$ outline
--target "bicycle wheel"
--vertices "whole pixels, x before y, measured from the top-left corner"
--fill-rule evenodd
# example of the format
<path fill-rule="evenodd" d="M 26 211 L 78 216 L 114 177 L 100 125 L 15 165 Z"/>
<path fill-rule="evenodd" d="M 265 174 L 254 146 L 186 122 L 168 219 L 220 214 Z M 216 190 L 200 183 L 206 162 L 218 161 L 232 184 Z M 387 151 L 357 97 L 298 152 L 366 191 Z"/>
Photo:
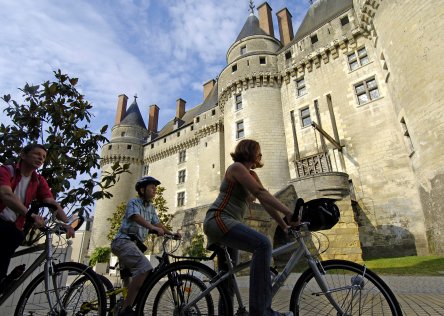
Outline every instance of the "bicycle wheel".
<path fill-rule="evenodd" d="M 206 288 L 205 284 L 193 275 L 178 275 L 165 282 L 160 288 L 154 300 L 153 309 L 153 315 L 158 316 L 171 315 L 175 315 L 175 311 L 178 310 L 178 306 L 192 301 L 196 297 L 203 292 Z M 214 304 L 211 295 L 208 295 L 191 307 L 189 311 L 189 315 L 214 315 Z"/>
<path fill-rule="evenodd" d="M 74 296 L 81 291 L 94 291 L 94 287 L 87 277 L 81 277 L 71 284 L 70 288 L 66 292 L 66 294 L 63 298 L 63 304 L 66 304 L 71 301 L 75 300 Z M 105 291 L 105 295 L 107 299 L 107 304 L 106 311 L 108 315 L 113 316 L 114 308 L 116 304 L 116 296 L 113 292 L 115 288 L 109 279 L 102 275 L 97 274 L 104 287 Z M 87 302 L 86 300 L 83 304 L 81 308 L 82 313 L 86 314 L 91 311 L 97 310 L 97 302 L 95 300 Z"/>
<path fill-rule="evenodd" d="M 45 288 L 45 273 L 43 272 L 37 275 L 26 288 L 19 299 L 17 307 L 15 311 L 15 316 L 58 315 L 105 315 L 106 311 L 106 299 L 103 285 L 99 278 L 91 268 L 83 264 L 72 262 L 67 262 L 54 265 L 50 278 L 49 284 Z M 76 281 L 81 280 L 81 282 Z"/>
<path fill-rule="evenodd" d="M 136 311 L 138 315 L 151 315 L 155 316 L 180 315 L 232 315 L 232 307 L 228 306 L 227 296 L 225 287 L 220 285 L 210 292 L 187 311 L 182 311 L 182 306 L 189 302 L 203 292 L 216 277 L 216 272 L 202 263 L 186 260 L 188 261 L 178 261 L 151 275 L 142 288 L 137 303 Z"/>
<path fill-rule="evenodd" d="M 363 266 L 350 261 L 340 260 L 328 260 L 321 263 L 324 273 L 322 277 L 328 288 L 331 296 L 341 309 L 343 313 L 339 313 L 328 299 L 328 295 L 322 292 L 311 269 L 306 270 L 299 278 L 292 292 L 290 304 L 290 309 L 296 315 L 389 315 L 394 315 L 398 316 L 402 315 L 400 306 L 395 296 L 386 283 L 373 272 Z"/>

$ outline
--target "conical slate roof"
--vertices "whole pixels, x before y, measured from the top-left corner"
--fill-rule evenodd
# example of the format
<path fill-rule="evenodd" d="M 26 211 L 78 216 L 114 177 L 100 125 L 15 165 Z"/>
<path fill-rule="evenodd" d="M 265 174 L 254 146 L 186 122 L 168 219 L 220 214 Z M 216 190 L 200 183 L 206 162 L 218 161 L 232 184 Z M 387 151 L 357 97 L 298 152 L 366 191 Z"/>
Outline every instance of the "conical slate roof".
<path fill-rule="evenodd" d="M 146 129 L 146 126 L 144 122 L 140 111 L 135 98 L 133 102 L 126 112 L 120 123 L 121 124 L 137 126 L 142 127 L 142 128 Z"/>
<path fill-rule="evenodd" d="M 301 24 L 297 31 L 293 41 L 291 42 L 296 42 L 313 32 L 325 24 L 349 9 L 353 6 L 353 0 L 318 0 L 310 7 Z"/>
<path fill-rule="evenodd" d="M 249 36 L 258 35 L 267 35 L 268 37 L 268 34 L 260 28 L 258 19 L 254 14 L 250 14 L 241 31 L 236 40 L 236 42 L 240 40 Z"/>

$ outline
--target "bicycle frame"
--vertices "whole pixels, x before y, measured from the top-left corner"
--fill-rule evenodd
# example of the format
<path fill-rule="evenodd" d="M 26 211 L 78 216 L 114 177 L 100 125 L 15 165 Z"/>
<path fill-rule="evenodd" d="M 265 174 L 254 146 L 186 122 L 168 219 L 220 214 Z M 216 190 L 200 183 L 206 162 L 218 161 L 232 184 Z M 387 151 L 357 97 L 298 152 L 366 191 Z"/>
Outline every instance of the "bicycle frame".
<path fill-rule="evenodd" d="M 304 256 L 313 272 L 316 280 L 322 291 L 319 295 L 325 295 L 341 316 L 343 314 L 343 310 L 333 298 L 331 294 L 334 290 L 329 289 L 323 278 L 323 272 L 320 271 L 318 266 L 319 260 L 315 259 L 304 242 L 301 231 L 292 230 L 292 232 L 297 239 L 277 248 L 272 251 L 272 257 L 292 252 L 291 256 L 284 268 L 274 279 L 272 286 L 272 296 L 273 298 L 285 282 L 293 269 L 301 259 Z M 236 273 L 249 267 L 251 260 L 240 263 L 239 265 L 233 266 L 232 262 L 226 247 L 223 247 L 227 260 L 228 268 L 227 272 L 223 271 L 219 272 L 210 282 L 211 285 L 195 298 L 183 307 L 184 311 L 187 310 L 208 294 L 220 284 L 231 277 L 235 280 L 233 286 L 238 305 L 239 310 L 246 310 L 242 300 L 236 276 Z M 301 228 L 302 232 L 309 232 L 303 223 Z"/>

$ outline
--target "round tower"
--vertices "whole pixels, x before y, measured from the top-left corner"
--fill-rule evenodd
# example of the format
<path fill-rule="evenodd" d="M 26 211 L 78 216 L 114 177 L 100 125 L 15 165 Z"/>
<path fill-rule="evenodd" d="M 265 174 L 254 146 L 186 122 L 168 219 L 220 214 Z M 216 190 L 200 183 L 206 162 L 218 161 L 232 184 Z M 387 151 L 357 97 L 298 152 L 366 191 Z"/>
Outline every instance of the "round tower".
<path fill-rule="evenodd" d="M 220 74 L 218 82 L 219 92 L 219 105 L 224 113 L 225 149 L 227 165 L 232 161 L 230 155 L 239 141 L 245 138 L 256 140 L 260 143 L 265 167 L 257 170 L 265 188 L 274 192 L 285 186 L 290 179 L 284 130 L 281 96 L 281 77 L 278 71 L 277 60 L 277 53 L 282 47 L 281 43 L 274 37 L 272 29 L 265 31 L 259 26 L 259 20 L 252 12 L 245 23 L 239 35 L 227 52 L 227 65 Z"/>
<path fill-rule="evenodd" d="M 136 196 L 134 185 L 141 176 L 143 169 L 143 145 L 148 137 L 148 133 L 135 98 L 130 107 L 126 109 L 128 99 L 126 95 L 120 95 L 119 97 L 115 124 L 112 129 L 111 139 L 109 143 L 103 146 L 101 156 L 101 168 L 102 176 L 111 170 L 115 163 L 128 164 L 130 173 L 126 173 L 119 176 L 117 183 L 109 190 L 113 196 L 112 198 L 99 200 L 96 205 L 91 240 L 89 248 L 91 253 L 96 247 L 109 246 L 110 242 L 107 238 L 110 228 L 110 224 L 107 219 L 112 217 L 118 205 L 125 203 L 130 199 Z"/>

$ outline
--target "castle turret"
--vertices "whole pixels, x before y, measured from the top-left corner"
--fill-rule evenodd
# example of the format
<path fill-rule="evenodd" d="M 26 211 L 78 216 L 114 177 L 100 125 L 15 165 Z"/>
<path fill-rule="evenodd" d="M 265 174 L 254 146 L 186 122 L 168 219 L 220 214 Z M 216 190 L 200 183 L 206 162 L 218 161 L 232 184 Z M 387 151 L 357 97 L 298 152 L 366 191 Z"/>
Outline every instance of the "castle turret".
<path fill-rule="evenodd" d="M 116 117 L 116 123 L 112 129 L 112 134 L 109 143 L 103 146 L 102 151 L 101 169 L 102 175 L 108 171 L 111 171 L 111 167 L 117 162 L 130 165 L 129 169 L 130 173 L 121 174 L 119 180 L 109 191 L 114 195 L 111 199 L 104 199 L 97 202 L 94 216 L 93 231 L 89 248 L 91 253 L 96 247 L 109 246 L 110 242 L 107 238 L 110 228 L 110 224 L 107 219 L 112 217 L 117 208 L 122 202 L 125 203 L 130 199 L 137 196 L 133 186 L 142 175 L 143 161 L 143 146 L 148 136 L 148 131 L 142 117 L 135 97 L 133 102 L 127 110 L 126 107 L 127 97 L 124 95 L 119 96 Z"/>
<path fill-rule="evenodd" d="M 227 66 L 221 73 L 219 79 L 219 86 L 220 106 L 224 113 L 225 141 L 225 158 L 227 162 L 231 162 L 230 152 L 232 152 L 239 141 L 245 138 L 254 139 L 260 142 L 264 162 L 266 166 L 263 170 L 258 171 L 265 187 L 276 192 L 289 182 L 289 172 L 281 103 L 281 94 L 280 89 L 281 81 L 277 66 L 277 53 L 282 47 L 281 43 L 268 33 L 273 34 L 271 25 L 263 26 L 267 31 L 260 27 L 259 19 L 253 13 L 253 6 L 251 6 L 251 13 L 236 40 L 229 49 L 227 53 Z M 263 20 L 268 22 L 268 18 L 270 11 L 268 5 L 262 5 L 264 16 Z"/>

